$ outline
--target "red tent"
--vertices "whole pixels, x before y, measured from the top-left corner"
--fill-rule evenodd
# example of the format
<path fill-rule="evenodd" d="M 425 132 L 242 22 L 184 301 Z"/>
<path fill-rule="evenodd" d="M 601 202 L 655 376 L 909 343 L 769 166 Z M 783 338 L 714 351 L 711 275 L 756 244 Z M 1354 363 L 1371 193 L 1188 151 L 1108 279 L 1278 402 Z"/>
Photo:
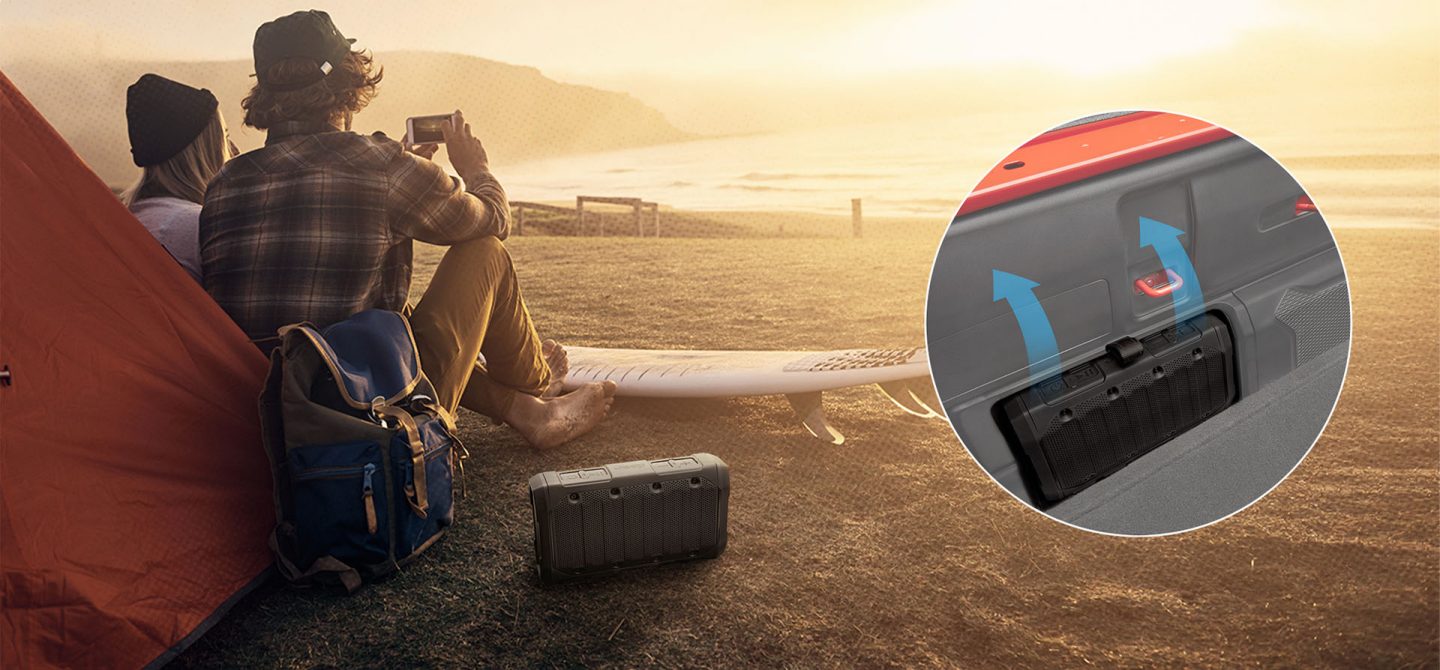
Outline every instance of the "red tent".
<path fill-rule="evenodd" d="M 4 75 L 0 73 L 0 374 L 0 437 L 0 667 L 133 667 L 165 662 L 212 623 L 264 573 L 270 561 L 266 541 L 273 519 L 268 466 L 260 444 L 255 406 L 266 365 L 258 351 L 128 211 Z"/>

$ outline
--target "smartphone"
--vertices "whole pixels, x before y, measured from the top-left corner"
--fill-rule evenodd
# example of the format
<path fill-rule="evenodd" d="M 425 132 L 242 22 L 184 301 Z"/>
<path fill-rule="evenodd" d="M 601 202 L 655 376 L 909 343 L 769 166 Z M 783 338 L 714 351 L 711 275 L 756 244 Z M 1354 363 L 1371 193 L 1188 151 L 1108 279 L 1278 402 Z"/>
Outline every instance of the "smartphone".
<path fill-rule="evenodd" d="M 416 116 L 408 119 L 406 123 L 408 144 L 412 145 L 433 144 L 440 144 L 445 142 L 444 137 L 443 126 L 451 120 L 453 114 L 439 114 L 437 115 Z"/>

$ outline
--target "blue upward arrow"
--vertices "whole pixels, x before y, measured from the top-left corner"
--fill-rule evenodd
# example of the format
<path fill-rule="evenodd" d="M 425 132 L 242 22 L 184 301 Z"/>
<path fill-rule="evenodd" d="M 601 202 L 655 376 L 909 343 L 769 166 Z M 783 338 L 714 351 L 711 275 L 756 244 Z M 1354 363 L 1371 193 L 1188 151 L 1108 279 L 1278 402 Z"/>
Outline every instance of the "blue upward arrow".
<path fill-rule="evenodd" d="M 1163 267 L 1175 272 L 1181 280 L 1181 285 L 1170 294 L 1176 314 L 1176 323 L 1183 321 L 1187 314 L 1200 311 L 1203 307 L 1203 295 L 1191 260 L 1178 238 L 1186 233 L 1178 229 L 1142 215 L 1139 219 L 1139 243 L 1141 248 L 1150 247 L 1154 249 Z"/>
<path fill-rule="evenodd" d="M 1020 328 L 1025 347 L 1032 380 L 1042 380 L 1059 365 L 1058 347 L 1054 333 L 1043 308 L 1032 291 L 1038 284 L 1026 278 L 992 268 L 993 301 L 1006 300 L 1013 312 Z"/>

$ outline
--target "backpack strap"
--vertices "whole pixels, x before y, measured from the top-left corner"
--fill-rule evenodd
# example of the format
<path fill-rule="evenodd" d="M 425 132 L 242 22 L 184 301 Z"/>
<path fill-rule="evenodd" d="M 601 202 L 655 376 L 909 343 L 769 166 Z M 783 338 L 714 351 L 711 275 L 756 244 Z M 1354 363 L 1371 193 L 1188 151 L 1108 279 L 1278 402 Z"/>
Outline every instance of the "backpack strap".
<path fill-rule="evenodd" d="M 278 571 L 290 582 L 298 583 L 322 574 L 332 574 L 349 593 L 354 593 L 362 584 L 361 577 L 356 569 L 329 555 L 322 556 L 316 559 L 308 570 L 301 571 L 280 548 L 276 531 L 272 531 L 269 540 L 269 545 L 275 557 Z"/>
<path fill-rule="evenodd" d="M 454 415 L 439 403 L 429 396 L 415 394 L 410 397 L 410 407 L 418 409 L 431 415 L 441 422 L 445 428 L 453 444 L 451 452 L 451 467 L 455 475 L 454 479 L 460 483 L 462 499 L 467 494 L 466 483 L 464 476 L 464 462 L 469 456 L 468 450 L 458 436 L 457 425 Z"/>
<path fill-rule="evenodd" d="M 412 465 L 412 481 L 405 484 L 405 492 L 408 503 L 416 515 L 422 519 L 428 516 L 428 501 L 425 466 L 425 451 L 418 426 L 411 414 L 401 408 L 386 404 L 383 398 L 377 398 L 371 403 L 371 412 L 376 416 L 394 419 L 407 437 L 411 453 Z"/>
<path fill-rule="evenodd" d="M 455 474 L 455 481 L 459 481 L 459 496 L 464 497 L 469 493 L 465 487 L 465 461 L 469 456 L 469 451 L 459 437 L 459 433 L 455 427 L 455 415 L 430 396 L 421 395 L 417 394 L 410 396 L 410 406 L 432 416 L 443 425 L 451 440 L 451 469 Z"/>
<path fill-rule="evenodd" d="M 438 419 L 452 435 L 458 431 L 454 415 L 431 397 L 417 394 L 410 397 L 410 405 L 431 414 Z"/>

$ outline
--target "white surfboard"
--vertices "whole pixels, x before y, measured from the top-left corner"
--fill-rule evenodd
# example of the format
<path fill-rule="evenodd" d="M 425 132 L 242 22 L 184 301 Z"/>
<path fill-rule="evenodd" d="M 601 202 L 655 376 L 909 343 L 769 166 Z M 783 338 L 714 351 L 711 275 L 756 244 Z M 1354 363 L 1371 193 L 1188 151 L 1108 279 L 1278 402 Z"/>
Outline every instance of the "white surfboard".
<path fill-rule="evenodd" d="M 808 430 L 817 437 L 840 445 L 845 437 L 827 424 L 821 405 L 822 391 L 874 383 L 899 407 L 917 416 L 936 418 L 942 416 L 932 406 L 927 355 L 924 348 L 888 349 L 857 349 L 826 351 L 730 351 L 613 349 L 566 346 L 570 369 L 565 381 L 566 390 L 588 382 L 615 381 L 618 396 L 665 398 L 713 398 L 781 394 L 786 396 Z"/>

